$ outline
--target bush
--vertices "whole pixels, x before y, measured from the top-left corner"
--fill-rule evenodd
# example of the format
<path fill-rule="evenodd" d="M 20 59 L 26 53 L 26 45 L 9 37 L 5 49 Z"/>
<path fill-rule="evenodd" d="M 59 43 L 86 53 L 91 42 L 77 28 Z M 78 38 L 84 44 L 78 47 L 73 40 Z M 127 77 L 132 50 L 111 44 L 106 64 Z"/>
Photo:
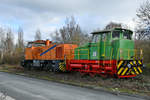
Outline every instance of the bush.
<path fill-rule="evenodd" d="M 19 48 L 17 48 L 11 53 L 5 53 L 3 57 L 4 58 L 0 60 L 0 64 L 18 64 L 22 61 L 20 60 L 23 60 L 24 56 L 23 57 L 24 54 L 23 49 Z"/>
<path fill-rule="evenodd" d="M 150 63 L 150 41 L 143 40 L 139 40 L 137 41 L 136 39 L 135 44 L 135 48 L 138 49 L 142 49 L 143 51 L 143 60 L 145 64 L 146 64 Z"/>
<path fill-rule="evenodd" d="M 150 76 L 150 63 L 148 64 L 146 64 L 146 66 L 143 71 L 143 74 L 146 75 Z"/>

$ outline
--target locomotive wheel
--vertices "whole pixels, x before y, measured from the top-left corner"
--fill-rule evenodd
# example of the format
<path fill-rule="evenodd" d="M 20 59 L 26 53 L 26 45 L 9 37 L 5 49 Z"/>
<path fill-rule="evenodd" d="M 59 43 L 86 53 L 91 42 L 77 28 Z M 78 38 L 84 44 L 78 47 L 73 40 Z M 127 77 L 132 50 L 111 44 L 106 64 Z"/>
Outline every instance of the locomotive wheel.
<path fill-rule="evenodd" d="M 45 66 L 40 66 L 40 70 L 43 71 L 44 67 Z"/>
<path fill-rule="evenodd" d="M 27 70 L 31 70 L 31 64 L 29 63 L 28 62 L 26 66 Z"/>
<path fill-rule="evenodd" d="M 108 75 L 106 74 L 100 74 L 100 76 L 102 76 L 104 78 L 108 78 Z"/>
<path fill-rule="evenodd" d="M 50 64 L 46 64 L 45 66 L 45 70 L 48 71 L 50 71 Z"/>
<path fill-rule="evenodd" d="M 83 76 L 85 76 L 87 73 L 80 71 L 80 75 Z"/>
<path fill-rule="evenodd" d="M 52 64 L 51 70 L 52 72 L 56 72 L 55 65 L 56 64 Z"/>
<path fill-rule="evenodd" d="M 27 68 L 27 64 L 25 64 L 23 68 L 26 70 L 29 70 Z"/>
<path fill-rule="evenodd" d="M 92 77 L 95 77 L 96 75 L 96 73 L 90 73 L 88 74 Z"/>

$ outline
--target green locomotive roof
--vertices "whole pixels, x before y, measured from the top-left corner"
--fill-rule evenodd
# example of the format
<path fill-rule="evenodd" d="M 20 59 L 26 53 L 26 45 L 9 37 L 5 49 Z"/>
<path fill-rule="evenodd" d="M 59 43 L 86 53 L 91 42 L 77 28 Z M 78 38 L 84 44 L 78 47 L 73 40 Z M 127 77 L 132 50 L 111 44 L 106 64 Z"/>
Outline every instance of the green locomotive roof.
<path fill-rule="evenodd" d="M 110 32 L 114 30 L 124 31 L 122 30 L 127 31 L 133 32 L 132 31 L 128 29 L 118 28 L 114 28 L 109 30 L 105 30 L 94 32 L 90 33 L 93 34 L 101 34 Z"/>

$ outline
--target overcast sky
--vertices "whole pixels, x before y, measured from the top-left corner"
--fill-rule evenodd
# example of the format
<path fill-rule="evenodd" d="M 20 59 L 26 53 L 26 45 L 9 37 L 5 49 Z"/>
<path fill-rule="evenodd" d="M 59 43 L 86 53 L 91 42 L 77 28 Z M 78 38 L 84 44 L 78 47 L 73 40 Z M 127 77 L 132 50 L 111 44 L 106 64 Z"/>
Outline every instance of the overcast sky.
<path fill-rule="evenodd" d="M 36 29 L 40 29 L 42 33 L 42 39 L 46 39 L 50 38 L 50 32 L 51 34 L 57 29 L 58 29 L 64 25 L 65 19 L 68 16 L 75 16 L 75 18 L 82 28 L 84 30 L 88 32 L 90 32 L 98 28 L 102 29 L 105 25 L 111 21 L 118 22 L 120 22 L 126 24 L 133 29 L 134 27 L 134 23 L 133 18 L 137 17 L 136 16 L 136 12 L 137 8 L 146 0 L 1 0 L 0 5 L 0 25 L 3 26 L 12 28 L 14 32 L 15 31 L 19 28 L 17 27 L 22 27 L 24 31 L 24 36 L 25 40 L 33 40 Z"/>

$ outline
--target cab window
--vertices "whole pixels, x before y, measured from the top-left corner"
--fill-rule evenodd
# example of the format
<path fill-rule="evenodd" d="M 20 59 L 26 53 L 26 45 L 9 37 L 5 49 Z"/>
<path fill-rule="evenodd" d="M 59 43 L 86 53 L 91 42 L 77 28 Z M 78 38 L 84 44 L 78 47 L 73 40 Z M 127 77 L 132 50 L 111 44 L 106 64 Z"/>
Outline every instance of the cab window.
<path fill-rule="evenodd" d="M 30 48 L 33 46 L 36 47 L 45 46 L 45 44 L 43 43 L 28 43 L 27 47 Z"/>
<path fill-rule="evenodd" d="M 124 33 L 123 31 L 123 37 L 124 39 L 128 39 L 131 40 L 132 38 L 132 34 L 129 32 L 125 31 Z"/>
<path fill-rule="evenodd" d="M 120 31 L 113 31 L 112 36 L 112 38 L 120 38 Z"/>
<path fill-rule="evenodd" d="M 28 43 L 27 48 L 31 48 L 32 47 L 32 43 Z"/>
<path fill-rule="evenodd" d="M 34 47 L 46 46 L 45 45 L 45 43 L 34 43 Z"/>
<path fill-rule="evenodd" d="M 102 41 L 105 41 L 106 39 L 106 34 L 104 34 L 106 33 L 102 34 L 101 38 L 102 36 Z"/>
<path fill-rule="evenodd" d="M 95 43 L 99 42 L 100 36 L 99 34 L 95 34 L 94 36 L 93 34 L 93 38 L 92 42 Z"/>

